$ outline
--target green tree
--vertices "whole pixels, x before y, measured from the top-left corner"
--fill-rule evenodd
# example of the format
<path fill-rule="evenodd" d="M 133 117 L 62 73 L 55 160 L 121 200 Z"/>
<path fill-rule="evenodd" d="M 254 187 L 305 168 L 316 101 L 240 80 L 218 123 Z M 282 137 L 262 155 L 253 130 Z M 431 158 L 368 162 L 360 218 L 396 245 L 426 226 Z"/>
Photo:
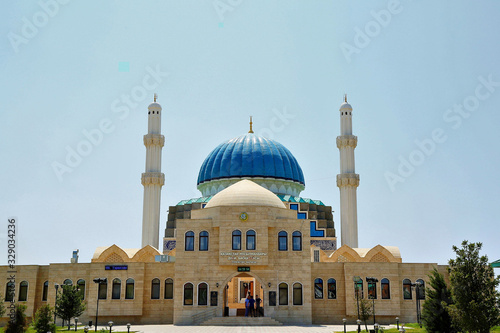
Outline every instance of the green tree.
<path fill-rule="evenodd" d="M 21 304 L 17 304 L 16 306 L 15 313 L 15 320 L 9 320 L 4 330 L 5 333 L 24 333 L 28 329 L 28 325 L 25 313 L 27 307 L 25 305 Z"/>
<path fill-rule="evenodd" d="M 482 247 L 482 243 L 471 243 L 463 240 L 461 249 L 453 245 L 453 250 L 456 254 L 456 259 L 449 260 L 449 269 L 453 303 L 450 307 L 450 313 L 455 326 L 465 331 L 486 333 L 489 332 L 490 328 L 500 323 L 500 313 L 498 308 L 500 295 L 496 288 L 500 282 L 500 278 L 494 276 L 493 268 L 489 265 L 487 256 L 480 256 L 479 253 Z"/>
<path fill-rule="evenodd" d="M 49 332 L 56 333 L 56 326 L 53 322 L 53 312 L 52 308 L 48 305 L 44 305 L 37 310 L 35 314 L 34 319 L 32 324 L 35 329 L 37 333 L 45 333 Z"/>
<path fill-rule="evenodd" d="M 55 310 L 57 316 L 68 322 L 68 331 L 70 328 L 70 319 L 81 315 L 85 309 L 86 305 L 83 301 L 83 295 L 76 286 L 68 285 L 62 285 L 62 293 L 58 296 L 56 305 Z"/>
<path fill-rule="evenodd" d="M 360 318 L 364 323 L 366 332 L 367 331 L 368 332 L 367 324 L 367 320 L 372 316 L 372 302 L 366 299 L 359 299 L 359 306 Z"/>
<path fill-rule="evenodd" d="M 452 333 L 457 331 L 452 326 L 452 320 L 448 310 L 449 305 L 452 303 L 451 292 L 448 288 L 443 276 L 435 267 L 429 276 L 429 283 L 431 287 L 426 289 L 426 299 L 423 305 L 422 318 L 423 324 L 427 331 L 431 332 L 448 333 Z"/>

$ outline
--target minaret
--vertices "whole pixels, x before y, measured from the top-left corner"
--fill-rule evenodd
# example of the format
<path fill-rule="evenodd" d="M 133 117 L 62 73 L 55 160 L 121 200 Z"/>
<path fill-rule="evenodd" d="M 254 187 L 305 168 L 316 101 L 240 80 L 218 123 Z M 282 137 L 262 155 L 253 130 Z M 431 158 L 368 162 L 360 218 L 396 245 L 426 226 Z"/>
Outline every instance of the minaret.
<path fill-rule="evenodd" d="M 150 245 L 159 250 L 159 228 L 161 188 L 164 184 L 164 175 L 161 171 L 161 152 L 165 140 L 163 135 L 161 135 L 161 108 L 160 104 L 156 103 L 157 96 L 155 93 L 153 102 L 148 107 L 148 134 L 144 136 L 144 143 L 146 147 L 146 162 L 145 173 L 143 173 L 141 181 L 144 188 L 143 217 L 142 234 L 142 247 Z"/>
<path fill-rule="evenodd" d="M 357 137 L 352 134 L 352 109 L 351 105 L 347 103 L 347 97 L 345 94 L 344 101 L 340 108 L 340 125 L 341 135 L 336 138 L 337 146 L 340 152 L 340 174 L 337 175 L 337 185 L 340 190 L 341 226 L 341 241 L 342 245 L 347 245 L 353 248 L 358 248 L 357 207 L 357 188 L 359 185 L 359 175 L 355 173 L 355 167 L 354 150 L 357 145 Z"/>

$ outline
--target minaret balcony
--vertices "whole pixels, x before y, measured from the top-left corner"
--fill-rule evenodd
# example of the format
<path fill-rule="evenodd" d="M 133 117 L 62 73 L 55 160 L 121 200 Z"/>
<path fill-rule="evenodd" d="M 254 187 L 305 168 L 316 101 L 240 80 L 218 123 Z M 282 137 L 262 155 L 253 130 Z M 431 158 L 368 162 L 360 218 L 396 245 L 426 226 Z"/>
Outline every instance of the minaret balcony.
<path fill-rule="evenodd" d="M 163 135 L 159 134 L 146 134 L 148 135 L 144 135 L 144 144 L 146 147 L 152 145 L 164 147 L 165 138 Z"/>
<path fill-rule="evenodd" d="M 356 148 L 357 144 L 357 136 L 351 135 L 345 135 L 341 136 L 338 136 L 336 140 L 337 145 L 338 149 L 340 149 L 344 147 L 349 147 Z"/>
<path fill-rule="evenodd" d="M 338 174 L 337 177 L 337 186 L 340 187 L 344 187 L 349 186 L 354 187 L 358 187 L 360 179 L 359 174 Z"/>
<path fill-rule="evenodd" d="M 142 173 L 141 181 L 142 185 L 146 186 L 147 185 L 157 185 L 164 186 L 165 176 L 163 173 L 157 172 L 145 172 L 147 173 Z"/>

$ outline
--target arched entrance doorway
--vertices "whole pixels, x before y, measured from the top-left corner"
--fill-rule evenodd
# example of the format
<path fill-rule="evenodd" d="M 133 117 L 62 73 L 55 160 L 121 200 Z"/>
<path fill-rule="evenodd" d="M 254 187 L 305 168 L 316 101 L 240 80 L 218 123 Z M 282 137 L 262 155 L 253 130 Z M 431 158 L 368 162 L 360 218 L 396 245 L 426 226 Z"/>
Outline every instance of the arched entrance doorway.
<path fill-rule="evenodd" d="M 254 312 L 255 316 L 264 316 L 264 286 L 260 278 L 254 274 L 244 272 L 246 273 L 236 273 L 229 277 L 223 284 L 224 288 L 222 294 L 223 316 L 227 316 L 232 317 L 245 315 L 245 302 L 247 297 L 250 296 L 255 300 L 255 310 Z"/>

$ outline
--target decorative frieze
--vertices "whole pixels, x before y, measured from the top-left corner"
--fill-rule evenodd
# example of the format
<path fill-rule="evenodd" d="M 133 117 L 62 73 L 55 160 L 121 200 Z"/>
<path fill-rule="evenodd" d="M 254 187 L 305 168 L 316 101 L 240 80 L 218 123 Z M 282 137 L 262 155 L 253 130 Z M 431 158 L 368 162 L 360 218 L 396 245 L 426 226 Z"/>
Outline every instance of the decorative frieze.
<path fill-rule="evenodd" d="M 357 136 L 351 135 L 344 135 L 342 136 L 338 136 L 336 140 L 337 146 L 340 149 L 344 147 L 349 147 L 356 148 L 357 144 Z"/>
<path fill-rule="evenodd" d="M 165 139 L 163 135 L 159 134 L 146 134 L 148 135 L 144 135 L 144 144 L 146 147 L 152 145 L 160 146 L 163 147 L 164 145 Z"/>
<path fill-rule="evenodd" d="M 164 185 L 165 177 L 163 173 L 155 172 L 148 172 L 142 174 L 141 181 L 142 185 L 158 185 L 162 186 Z"/>
<path fill-rule="evenodd" d="M 354 187 L 358 187 L 360 179 L 359 174 L 338 174 L 337 177 L 337 186 L 339 187 L 350 186 Z"/>

